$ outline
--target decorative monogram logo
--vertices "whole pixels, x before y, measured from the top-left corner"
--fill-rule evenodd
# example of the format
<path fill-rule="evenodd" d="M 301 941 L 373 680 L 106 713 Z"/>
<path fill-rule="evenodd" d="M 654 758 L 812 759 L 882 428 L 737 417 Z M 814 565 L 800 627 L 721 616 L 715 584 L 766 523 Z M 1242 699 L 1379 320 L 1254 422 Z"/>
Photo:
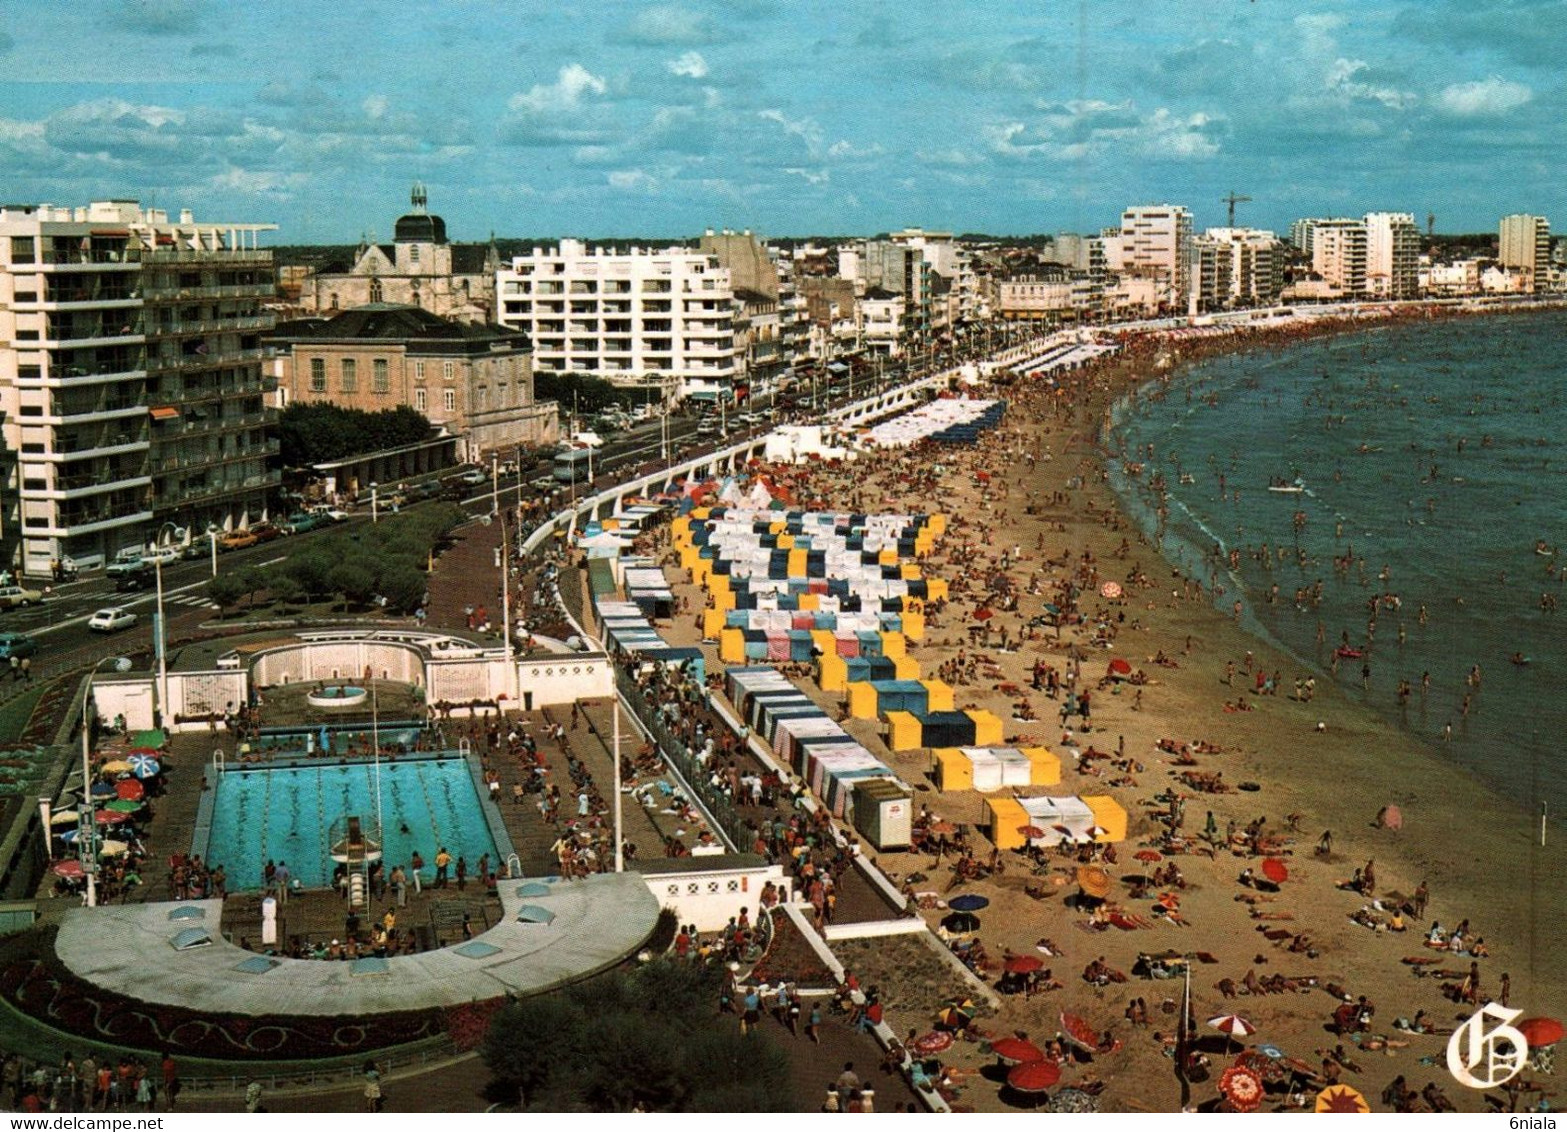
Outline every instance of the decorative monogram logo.
<path fill-rule="evenodd" d="M 1453 1032 L 1447 1047 L 1447 1065 L 1454 1078 L 1469 1088 L 1486 1089 L 1504 1084 L 1518 1074 L 1524 1067 L 1528 1046 L 1524 1033 L 1509 1024 L 1521 1014 L 1522 1010 L 1506 1008 L 1494 1002 L 1489 1002 Z M 1487 1020 L 1494 1020 L 1497 1024 L 1488 1028 Z"/>

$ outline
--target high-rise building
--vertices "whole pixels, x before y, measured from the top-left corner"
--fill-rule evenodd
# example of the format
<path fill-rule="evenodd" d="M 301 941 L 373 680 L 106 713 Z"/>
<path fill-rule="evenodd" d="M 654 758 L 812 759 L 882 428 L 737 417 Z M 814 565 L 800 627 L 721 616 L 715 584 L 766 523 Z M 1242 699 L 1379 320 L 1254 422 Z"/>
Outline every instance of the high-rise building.
<path fill-rule="evenodd" d="M 1194 240 L 1198 273 L 1194 288 L 1199 297 L 1199 308 L 1206 310 L 1267 305 L 1276 301 L 1282 288 L 1283 270 L 1283 248 L 1273 232 L 1244 228 L 1210 228 Z"/>
<path fill-rule="evenodd" d="M 129 201 L 102 201 L 78 209 L 45 205 L 0 207 L 0 397 L 4 438 L 15 459 L 3 487 L 4 559 L 32 575 L 48 577 L 52 560 L 68 557 L 83 565 L 96 565 L 121 549 L 159 542 L 187 541 L 213 526 L 230 530 L 265 517 L 278 477 L 272 412 L 263 405 L 270 379 L 263 377 L 260 337 L 273 323 L 261 305 L 274 294 L 271 252 L 256 247 L 257 234 L 276 225 L 195 223 L 188 211 L 171 221 L 166 212 Z"/>
<path fill-rule="evenodd" d="M 1528 279 L 1532 290 L 1538 292 L 1545 289 L 1550 259 L 1550 226 L 1547 218 L 1528 214 L 1514 214 L 1502 217 L 1499 228 L 1499 262 L 1505 267 L 1522 269 Z"/>
<path fill-rule="evenodd" d="M 1190 273 L 1192 222 L 1191 213 L 1185 207 L 1166 205 L 1129 206 L 1123 213 L 1120 231 L 1120 269 L 1123 273 L 1153 277 L 1162 281 L 1169 291 L 1171 306 L 1184 309 L 1190 292 Z"/>
<path fill-rule="evenodd" d="M 1420 234 L 1412 213 L 1375 212 L 1366 214 L 1363 219 L 1366 250 L 1366 291 L 1371 297 L 1395 300 L 1412 299 L 1418 296 L 1418 267 Z"/>
<path fill-rule="evenodd" d="M 656 387 L 664 395 L 700 400 L 731 399 L 740 370 L 734 325 L 734 296 L 730 275 L 711 254 L 680 247 L 621 251 L 588 247 L 578 240 L 562 240 L 558 247 L 533 249 L 497 272 L 498 322 L 526 331 L 534 346 L 534 372 L 583 373 L 628 386 Z"/>
<path fill-rule="evenodd" d="M 1307 241 L 1311 249 L 1312 270 L 1340 297 L 1362 297 L 1366 290 L 1367 254 L 1367 234 L 1363 222 L 1351 219 L 1317 219 L 1309 222 Z"/>

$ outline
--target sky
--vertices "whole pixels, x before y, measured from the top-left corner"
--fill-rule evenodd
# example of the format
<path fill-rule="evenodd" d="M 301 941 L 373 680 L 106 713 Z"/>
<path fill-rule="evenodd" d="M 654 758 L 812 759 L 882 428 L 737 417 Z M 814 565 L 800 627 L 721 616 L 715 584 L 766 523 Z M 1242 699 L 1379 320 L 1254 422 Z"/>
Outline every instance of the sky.
<path fill-rule="evenodd" d="M 418 178 L 455 241 L 501 236 L 687 237 L 724 226 L 772 235 L 873 233 L 907 227 L 1002 234 L 1099 230 L 1132 203 L 1186 204 L 1199 228 L 1224 224 L 1227 192 L 1253 197 L 1237 207 L 1237 222 L 1286 232 L 1292 218 L 1383 210 L 1434 213 L 1437 232 L 1494 231 L 1499 215 L 1527 210 L 1566 225 L 1559 157 L 1567 150 L 1567 0 L 1205 0 L 681 1 L 487 0 L 228 3 L 223 0 L 0 0 L 0 200 L 68 204 L 125 196 L 208 220 L 277 222 L 276 243 L 349 243 L 372 231 L 385 240 Z"/>

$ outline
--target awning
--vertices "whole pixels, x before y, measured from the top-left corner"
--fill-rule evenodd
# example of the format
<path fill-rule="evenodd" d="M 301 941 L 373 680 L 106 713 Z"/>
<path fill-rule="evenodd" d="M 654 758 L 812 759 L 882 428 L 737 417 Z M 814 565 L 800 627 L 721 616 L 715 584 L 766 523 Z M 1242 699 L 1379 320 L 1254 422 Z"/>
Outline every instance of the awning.
<path fill-rule="evenodd" d="M 129 237 L 131 233 L 128 228 L 95 228 L 90 231 L 90 235 L 94 237 L 115 237 L 122 238 Z"/>
<path fill-rule="evenodd" d="M 175 406 L 155 406 L 150 409 L 150 415 L 153 420 L 161 421 L 175 419 L 179 418 L 181 412 Z"/>
<path fill-rule="evenodd" d="M 691 392 L 686 395 L 686 400 L 711 401 L 717 401 L 719 397 L 718 391 L 708 390 L 697 390 Z"/>

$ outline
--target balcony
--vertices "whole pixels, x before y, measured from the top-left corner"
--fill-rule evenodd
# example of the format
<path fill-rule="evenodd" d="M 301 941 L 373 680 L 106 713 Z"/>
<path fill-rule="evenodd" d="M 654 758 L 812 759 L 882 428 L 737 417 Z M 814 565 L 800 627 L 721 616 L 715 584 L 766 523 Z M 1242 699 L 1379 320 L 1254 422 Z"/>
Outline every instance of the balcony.
<path fill-rule="evenodd" d="M 153 514 L 148 503 L 144 501 L 139 503 L 118 505 L 60 515 L 55 526 L 47 526 L 39 528 L 28 527 L 28 535 L 39 534 L 55 537 L 74 537 L 88 535 L 116 528 L 133 528 L 152 521 Z"/>
<path fill-rule="evenodd" d="M 122 268 L 139 271 L 143 253 L 139 250 L 126 248 L 95 248 L 85 249 L 72 245 L 68 240 L 42 248 L 38 254 L 37 265 L 43 268 Z"/>
<path fill-rule="evenodd" d="M 249 266 L 258 265 L 270 265 L 273 261 L 272 251 L 268 249 L 235 249 L 197 250 L 181 248 L 166 248 L 149 251 L 145 249 L 141 254 L 143 261 L 150 264 L 198 264 L 202 266 L 220 266 L 226 263 Z"/>

